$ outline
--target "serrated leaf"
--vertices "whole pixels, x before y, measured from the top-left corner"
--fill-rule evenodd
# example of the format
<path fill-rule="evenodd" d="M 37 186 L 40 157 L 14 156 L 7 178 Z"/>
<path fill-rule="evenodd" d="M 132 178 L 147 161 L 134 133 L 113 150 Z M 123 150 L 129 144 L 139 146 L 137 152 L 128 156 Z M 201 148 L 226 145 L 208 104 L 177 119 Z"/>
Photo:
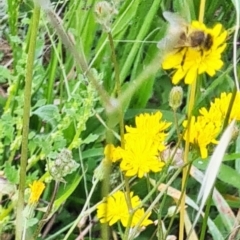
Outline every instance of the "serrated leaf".
<path fill-rule="evenodd" d="M 4 172 L 7 179 L 10 183 L 17 184 L 19 181 L 19 177 L 18 170 L 14 167 L 16 166 L 12 166 L 10 163 L 6 162 Z"/>
<path fill-rule="evenodd" d="M 0 83 L 3 83 L 7 81 L 12 80 L 13 77 L 9 70 L 10 69 L 5 68 L 7 67 L 1 66 L 0 67 L 0 73 L 1 71 L 0 79 Z"/>
<path fill-rule="evenodd" d="M 49 123 L 53 128 L 57 126 L 58 121 L 60 118 L 59 110 L 58 110 L 57 106 L 50 104 L 51 105 L 46 105 L 39 108 L 31 113 L 36 115 L 45 122 Z"/>

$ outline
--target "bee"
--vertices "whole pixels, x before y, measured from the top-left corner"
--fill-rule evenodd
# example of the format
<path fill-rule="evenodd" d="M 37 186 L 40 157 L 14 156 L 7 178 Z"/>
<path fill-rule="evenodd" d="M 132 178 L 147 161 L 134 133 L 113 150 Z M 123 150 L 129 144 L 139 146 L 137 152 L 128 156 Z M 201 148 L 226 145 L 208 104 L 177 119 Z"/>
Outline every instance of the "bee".
<path fill-rule="evenodd" d="M 199 49 L 200 51 L 207 50 L 209 50 L 213 44 L 213 40 L 212 36 L 208 33 L 203 32 L 205 31 L 195 29 L 191 29 L 190 25 L 180 16 L 175 13 L 169 12 L 165 11 L 167 12 L 163 12 L 163 14 L 164 18 L 168 21 L 169 25 L 166 36 L 159 42 L 158 43 L 158 48 L 165 52 L 173 51 L 175 49 L 180 49 L 184 47 L 200 48 Z"/>

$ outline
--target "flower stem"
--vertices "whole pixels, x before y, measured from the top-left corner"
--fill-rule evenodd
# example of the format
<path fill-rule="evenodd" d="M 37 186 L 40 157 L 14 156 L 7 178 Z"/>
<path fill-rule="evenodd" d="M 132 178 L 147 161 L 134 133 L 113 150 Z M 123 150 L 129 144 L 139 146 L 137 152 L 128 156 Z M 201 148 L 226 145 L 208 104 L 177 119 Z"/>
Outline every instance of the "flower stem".
<path fill-rule="evenodd" d="M 31 34 L 30 35 L 30 41 L 29 45 L 27 62 L 26 67 L 26 73 L 24 95 L 23 123 L 22 142 L 21 154 L 20 165 L 20 178 L 18 194 L 18 198 L 16 214 L 16 233 L 15 240 L 22 240 L 23 226 L 23 215 L 22 215 L 24 204 L 24 195 L 26 176 L 26 170 L 28 154 L 28 141 L 29 123 L 31 103 L 31 94 L 32 82 L 33 68 L 35 51 L 37 32 L 39 23 L 40 15 L 40 8 L 37 6 L 35 6 L 33 12 L 30 30 Z"/>
<path fill-rule="evenodd" d="M 128 177 L 124 176 L 124 180 L 126 191 L 125 197 L 126 199 L 127 207 L 128 205 L 128 210 L 130 214 L 129 215 L 127 226 L 125 230 L 124 236 L 123 239 L 125 240 L 125 239 L 127 240 L 129 235 L 132 221 L 134 212 L 132 206 L 130 194 L 130 188 L 129 181 Z"/>
<path fill-rule="evenodd" d="M 204 18 L 205 6 L 206 0 L 201 0 L 200 5 L 199 18 L 199 22 L 203 22 Z"/>
<path fill-rule="evenodd" d="M 195 79 L 192 84 L 190 90 L 190 95 L 188 107 L 187 111 L 188 127 L 187 135 L 185 144 L 184 157 L 184 162 L 185 164 L 189 162 L 188 160 L 188 156 L 190 144 L 189 139 L 190 141 L 191 125 L 190 123 L 191 121 L 192 112 L 195 100 L 196 87 L 197 79 Z M 187 180 L 187 176 L 189 173 L 189 166 L 185 168 L 183 168 L 182 185 L 182 197 L 180 207 L 180 217 L 179 236 L 179 240 L 183 240 L 184 234 L 184 225 L 185 205 L 186 194 L 185 189 L 185 184 Z"/>
<path fill-rule="evenodd" d="M 206 238 L 207 222 L 209 216 L 212 200 L 213 189 L 212 187 L 211 193 L 209 195 L 207 202 L 206 208 L 204 214 L 203 225 L 202 223 L 201 231 L 200 240 L 204 240 Z"/>
<path fill-rule="evenodd" d="M 120 75 L 119 66 L 118 64 L 116 55 L 114 45 L 112 34 L 110 31 L 108 34 L 108 38 L 110 46 L 112 53 L 112 59 L 114 68 L 115 76 L 115 83 L 114 94 L 116 91 L 116 96 L 119 97 L 121 93 L 121 88 Z M 124 125 L 123 112 L 121 107 L 119 107 L 118 113 L 120 121 L 119 120 L 120 128 L 121 143 L 124 143 Z M 123 145 L 122 147 L 124 147 Z"/>
<path fill-rule="evenodd" d="M 49 204 L 47 208 L 47 210 L 44 215 L 42 219 L 39 223 L 37 228 L 34 234 L 34 239 L 38 239 L 37 238 L 42 229 L 48 218 L 51 213 L 52 208 L 54 203 L 54 201 L 56 197 L 56 195 L 58 191 L 60 183 L 61 182 L 57 181 L 55 183 L 54 190 L 52 194 L 52 196 Z"/>

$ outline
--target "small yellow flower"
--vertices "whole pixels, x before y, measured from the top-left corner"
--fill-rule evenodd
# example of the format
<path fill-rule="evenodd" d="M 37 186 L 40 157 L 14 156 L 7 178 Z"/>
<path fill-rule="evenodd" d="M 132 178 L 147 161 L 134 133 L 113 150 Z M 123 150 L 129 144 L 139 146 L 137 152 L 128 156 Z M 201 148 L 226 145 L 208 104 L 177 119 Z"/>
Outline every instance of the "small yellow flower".
<path fill-rule="evenodd" d="M 123 191 L 117 191 L 112 195 L 106 198 L 106 200 L 97 207 L 97 216 L 100 220 L 101 223 L 106 223 L 108 222 L 110 226 L 119 221 L 121 221 L 122 225 L 125 227 L 127 226 L 128 222 L 130 216 L 128 207 L 126 201 L 126 197 Z M 131 223 L 131 227 L 134 227 L 139 221 L 144 214 L 145 213 L 143 208 L 139 209 L 135 212 Z M 130 195 L 130 199 L 132 207 L 132 208 L 136 208 L 141 205 L 141 201 L 139 197 L 137 196 L 133 196 L 133 192 L 131 192 Z M 148 219 L 151 213 L 150 214 L 149 213 L 141 224 L 141 226 L 146 226 L 152 223 L 152 221 Z"/>
<path fill-rule="evenodd" d="M 217 123 L 220 123 L 218 122 L 213 122 L 209 121 L 202 116 L 198 116 L 196 120 L 196 118 L 197 117 L 193 116 L 190 121 L 190 125 L 188 127 L 188 122 L 186 121 L 183 122 L 183 126 L 187 129 L 186 130 L 183 137 L 185 141 L 189 140 L 189 142 L 199 147 L 202 159 L 207 158 L 208 154 L 207 146 L 212 143 L 217 144 L 218 143 L 216 139 L 221 129 L 221 125 Z M 190 128 L 190 133 L 189 131 Z"/>
<path fill-rule="evenodd" d="M 172 124 L 167 122 L 163 121 L 162 120 L 162 113 L 159 111 L 154 114 L 150 114 L 144 113 L 146 114 L 141 114 L 135 118 L 136 127 L 133 127 L 125 126 L 127 132 L 124 137 L 126 142 L 131 138 L 135 139 L 136 141 L 140 138 L 144 138 L 149 140 L 147 141 L 152 141 L 153 143 L 158 145 L 158 149 L 160 152 L 164 150 L 166 148 L 164 142 L 165 139 L 167 135 L 164 131 Z"/>
<path fill-rule="evenodd" d="M 204 24 L 197 21 L 193 21 L 190 27 L 190 31 L 203 31 L 207 36 L 207 34 L 211 37 L 212 41 L 210 48 L 186 46 L 178 49 L 178 51 L 174 51 L 167 55 L 162 64 L 163 69 L 175 69 L 175 71 L 172 80 L 173 84 L 177 84 L 180 80 L 184 78 L 186 84 L 191 84 L 196 78 L 198 74 L 206 73 L 210 76 L 216 75 L 216 71 L 221 69 L 223 65 L 223 61 L 221 59 L 221 55 L 226 47 L 226 43 L 227 31 L 222 30 L 222 25 L 218 24 L 213 28 L 207 28 Z"/>
<path fill-rule="evenodd" d="M 125 172 L 125 176 L 133 176 L 137 175 L 140 179 L 146 174 L 150 172 L 160 172 L 164 166 L 164 162 L 159 160 L 159 153 L 163 151 L 166 148 L 165 143 L 165 139 L 167 135 L 164 131 L 172 124 L 161 120 L 162 118 L 162 113 L 158 111 L 154 114 L 141 114 L 135 118 L 136 127 L 125 126 L 127 132 L 124 136 L 124 148 L 120 147 L 115 147 L 111 144 L 108 144 L 105 148 L 104 153 L 107 158 L 113 162 L 120 160 L 120 169 Z"/>
<path fill-rule="evenodd" d="M 122 157 L 121 153 L 122 151 L 120 147 L 116 147 L 112 144 L 107 144 L 104 149 L 105 160 L 106 159 L 107 159 L 111 161 L 111 162 L 115 162 L 121 159 Z"/>
<path fill-rule="evenodd" d="M 45 188 L 45 184 L 43 182 L 39 181 L 37 181 L 35 180 L 32 185 L 30 184 L 29 186 L 31 190 L 30 198 L 29 199 L 29 203 L 32 204 L 36 203 L 38 202 L 40 197 L 42 193 Z"/>
<path fill-rule="evenodd" d="M 124 171 L 126 176 L 135 176 L 137 175 L 140 179 L 141 178 L 146 174 L 152 171 L 153 172 L 160 172 L 164 166 L 164 162 L 160 161 L 159 159 L 158 144 L 154 144 L 151 139 L 147 139 L 143 137 L 138 137 L 140 138 L 128 138 L 128 139 L 125 143 L 125 149 L 122 150 L 122 159 L 120 165 L 121 170 Z"/>
<path fill-rule="evenodd" d="M 223 123 L 225 119 L 230 106 L 230 102 L 232 97 L 232 93 L 230 93 L 222 92 L 219 98 L 215 98 L 215 99 L 211 104 L 209 111 L 208 111 L 204 108 L 200 109 L 200 111 L 199 112 L 206 118 L 212 121 L 220 121 Z M 239 109 L 240 99 L 240 92 L 237 92 L 236 96 L 234 100 L 233 104 L 229 118 L 229 123 L 234 119 L 236 119 L 238 122 L 240 119 L 240 113 Z"/>

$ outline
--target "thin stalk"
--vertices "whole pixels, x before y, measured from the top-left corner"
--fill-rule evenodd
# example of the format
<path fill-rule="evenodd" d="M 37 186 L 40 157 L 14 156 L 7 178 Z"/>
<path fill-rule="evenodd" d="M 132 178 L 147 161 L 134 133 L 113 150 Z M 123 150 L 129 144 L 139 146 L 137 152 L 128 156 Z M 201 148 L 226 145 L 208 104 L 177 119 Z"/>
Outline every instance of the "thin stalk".
<path fill-rule="evenodd" d="M 165 193 L 166 192 L 168 187 L 171 186 L 172 182 L 176 179 L 183 169 L 179 168 L 170 179 L 167 183 L 165 187 L 156 197 L 149 207 L 146 211 L 145 213 L 139 221 L 133 229 L 132 227 L 131 233 L 128 239 L 129 240 L 130 240 L 134 239 L 136 235 L 139 230 L 141 224 L 146 217 L 152 210 L 157 203 L 158 203 L 161 198 Z M 161 182 L 159 181 L 158 183 L 160 184 Z"/>
<path fill-rule="evenodd" d="M 89 205 L 90 201 L 91 198 L 96 187 L 98 183 L 98 180 L 97 180 L 93 182 L 93 185 L 90 192 L 89 191 L 89 195 L 88 195 L 84 205 L 81 212 L 77 218 L 74 222 L 73 224 L 65 236 L 63 240 L 67 240 L 70 235 L 74 230 L 77 225 L 80 221 L 81 219 L 86 213 L 85 211 Z"/>
<path fill-rule="evenodd" d="M 39 223 L 37 228 L 34 234 L 34 239 L 38 239 L 37 238 L 42 229 L 48 218 L 51 213 L 52 208 L 54 203 L 54 201 L 56 197 L 56 195 L 58 191 L 60 183 L 61 182 L 57 181 L 55 183 L 54 190 L 52 194 L 52 196 L 46 212 L 45 213 L 42 219 Z"/>
<path fill-rule="evenodd" d="M 112 58 L 115 74 L 115 81 L 114 94 L 116 91 L 116 96 L 119 97 L 121 93 L 121 88 L 120 75 L 119 66 L 118 64 L 114 46 L 113 38 L 111 32 L 108 33 L 108 38 L 110 46 L 112 53 Z M 130 216 L 129 217 L 127 226 L 124 234 L 123 239 L 128 239 L 128 236 L 129 234 L 132 221 L 134 212 L 133 211 L 131 202 L 130 191 L 129 181 L 128 177 L 125 177 L 124 175 L 124 182 L 125 184 L 126 192 L 125 196 L 129 212 L 130 212 Z M 124 148 L 124 122 L 122 109 L 120 106 L 118 113 L 120 121 L 119 122 L 120 131 L 121 141 L 121 147 Z"/>
<path fill-rule="evenodd" d="M 120 95 L 121 87 L 120 79 L 119 74 L 120 74 L 119 69 L 119 67 L 116 56 L 114 45 L 112 34 L 111 32 L 108 32 L 108 38 L 111 50 L 112 51 L 112 55 L 111 55 L 113 63 L 115 75 L 115 84 L 114 93 L 115 91 L 118 97 Z"/>
<path fill-rule="evenodd" d="M 200 238 L 199 240 L 203 240 L 206 239 L 206 236 L 205 236 L 207 228 L 207 222 L 211 206 L 212 198 L 213 191 L 214 187 L 213 187 L 210 194 L 209 195 L 207 203 L 205 210 L 203 222 L 201 229 L 201 233 Z"/>
<path fill-rule="evenodd" d="M 178 141 L 180 141 L 181 137 L 180 131 L 179 127 L 178 122 L 177 112 L 176 109 L 173 109 L 174 121 L 176 128 L 177 135 L 178 137 Z"/>
<path fill-rule="evenodd" d="M 185 184 L 183 190 L 185 191 L 181 192 L 181 193 L 180 197 L 175 209 L 174 213 L 171 215 L 173 215 L 171 219 L 167 230 L 165 234 L 165 236 L 168 236 L 171 230 L 171 228 L 173 224 L 174 220 L 177 215 L 177 212 L 181 203 L 183 195 L 184 195 L 186 189 L 187 183 L 188 177 L 189 179 L 189 174 L 191 167 L 192 164 L 190 164 L 189 168 L 188 166 L 187 181 L 186 179 Z"/>
<path fill-rule="evenodd" d="M 198 20 L 200 21 L 198 22 L 203 22 L 204 21 L 204 17 L 205 9 L 206 0 L 201 0 L 200 5 L 199 16 Z"/>
<path fill-rule="evenodd" d="M 192 112 L 195 100 L 196 87 L 196 83 L 197 79 L 193 81 L 193 82 L 190 89 L 190 95 L 188 107 L 187 112 L 188 121 L 188 125 L 187 128 L 188 128 L 186 141 L 185 143 L 184 158 L 184 162 L 185 164 L 188 163 L 188 157 L 190 145 L 190 140 L 189 142 L 191 130 L 191 123 L 190 125 L 191 120 Z M 182 197 L 180 207 L 180 215 L 179 234 L 179 240 L 183 240 L 184 234 L 184 225 L 185 205 L 185 201 L 186 197 L 185 186 L 187 180 L 187 176 L 189 173 L 189 166 L 185 167 L 187 168 L 183 168 L 182 187 Z"/>
<path fill-rule="evenodd" d="M 46 93 L 47 103 L 49 104 L 53 103 L 53 99 L 54 93 L 53 93 L 55 77 L 56 73 L 56 70 L 58 62 L 58 57 L 55 53 L 55 49 L 52 49 L 51 54 L 51 61 L 48 70 L 48 79 L 49 79 L 48 83 L 48 87 L 46 91 Z M 60 45 L 59 43 L 58 47 L 59 49 L 59 45 Z"/>
<path fill-rule="evenodd" d="M 235 3 L 236 15 L 236 24 L 234 33 L 233 46 L 233 64 L 234 78 L 237 90 L 238 92 L 239 90 L 239 86 L 238 71 L 237 62 L 238 64 L 237 54 L 238 44 L 238 40 L 240 21 L 240 13 L 239 8 L 240 8 L 239 4 L 239 0 L 235 0 L 234 3 Z"/>
<path fill-rule="evenodd" d="M 23 214 L 24 200 L 24 195 L 26 176 L 26 170 L 28 155 L 28 141 L 29 123 L 31 104 L 31 92 L 32 84 L 33 68 L 35 52 L 37 33 L 39 23 L 40 15 L 40 8 L 37 6 L 35 6 L 33 12 L 30 30 L 31 31 L 31 35 L 28 53 L 26 68 L 26 73 L 24 93 L 23 123 L 22 144 L 21 154 L 20 165 L 20 178 L 18 194 L 18 198 L 16 214 L 16 235 L 15 240 L 22 240 L 23 226 L 23 217 L 22 212 Z"/>
<path fill-rule="evenodd" d="M 133 210 L 131 200 L 130 193 L 130 189 L 129 180 L 125 175 L 124 177 L 124 182 L 126 190 L 126 194 L 125 195 L 126 201 L 128 208 L 129 214 L 130 212 L 129 216 L 127 226 L 125 230 L 124 236 L 123 239 L 126 240 L 127 240 L 129 235 L 132 221 L 134 213 L 136 213 Z"/>
<path fill-rule="evenodd" d="M 116 92 L 117 97 L 119 97 L 121 93 L 121 88 L 120 75 L 119 66 L 118 64 L 116 55 L 114 45 L 112 34 L 113 33 L 109 32 L 108 35 L 109 42 L 112 53 L 112 59 L 114 68 L 115 76 L 115 85 L 114 92 Z M 120 130 L 121 142 L 123 148 L 124 148 L 123 143 L 124 145 L 124 125 L 123 112 L 121 107 L 119 107 L 119 109 L 118 113 L 120 121 L 119 122 L 120 126 Z"/>

